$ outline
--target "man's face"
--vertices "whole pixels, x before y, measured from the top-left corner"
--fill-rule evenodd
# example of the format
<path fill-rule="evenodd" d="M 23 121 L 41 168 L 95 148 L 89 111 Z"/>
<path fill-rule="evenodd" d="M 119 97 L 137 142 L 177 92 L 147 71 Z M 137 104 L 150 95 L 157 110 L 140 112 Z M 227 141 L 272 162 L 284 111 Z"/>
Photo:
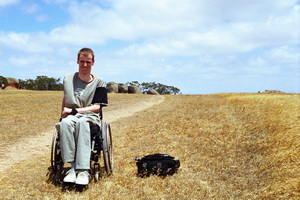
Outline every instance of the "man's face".
<path fill-rule="evenodd" d="M 91 72 L 91 67 L 93 66 L 94 62 L 91 54 L 85 55 L 80 54 L 79 57 L 78 61 L 77 62 L 79 65 L 79 73 L 86 74 L 90 74 Z"/>

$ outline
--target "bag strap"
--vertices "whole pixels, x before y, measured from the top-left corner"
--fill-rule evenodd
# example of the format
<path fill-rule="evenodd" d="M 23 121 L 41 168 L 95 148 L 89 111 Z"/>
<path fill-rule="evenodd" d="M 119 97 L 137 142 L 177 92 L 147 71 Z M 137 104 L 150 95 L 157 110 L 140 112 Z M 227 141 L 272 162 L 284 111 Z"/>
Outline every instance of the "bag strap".
<path fill-rule="evenodd" d="M 145 156 L 140 160 L 171 160 L 175 158 L 176 157 L 173 157 L 167 154 L 152 154 Z"/>

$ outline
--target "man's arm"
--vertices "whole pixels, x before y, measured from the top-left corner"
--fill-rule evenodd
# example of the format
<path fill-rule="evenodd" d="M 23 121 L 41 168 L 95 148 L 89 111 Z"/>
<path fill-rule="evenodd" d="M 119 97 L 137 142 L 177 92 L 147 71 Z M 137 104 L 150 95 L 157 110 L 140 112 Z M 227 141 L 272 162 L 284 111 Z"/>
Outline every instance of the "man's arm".
<path fill-rule="evenodd" d="M 100 110 L 100 104 L 96 104 L 89 106 L 80 108 L 76 108 L 77 112 L 80 113 L 89 112 L 93 112 L 98 113 Z"/>
<path fill-rule="evenodd" d="M 76 109 L 78 113 L 91 112 L 93 112 L 98 113 L 100 110 L 100 104 L 94 104 L 96 105 L 86 106 L 88 107 L 76 108 Z M 72 108 L 63 107 L 62 114 L 62 116 L 68 115 L 72 112 Z"/>

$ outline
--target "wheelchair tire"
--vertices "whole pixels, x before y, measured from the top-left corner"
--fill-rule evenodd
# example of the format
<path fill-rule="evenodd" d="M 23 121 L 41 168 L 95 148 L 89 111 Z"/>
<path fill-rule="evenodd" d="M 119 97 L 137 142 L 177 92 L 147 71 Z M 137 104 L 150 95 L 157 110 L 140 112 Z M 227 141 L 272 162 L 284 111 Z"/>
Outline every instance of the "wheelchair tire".
<path fill-rule="evenodd" d="M 58 171 L 57 170 L 56 162 L 57 148 L 57 139 L 58 135 L 56 131 L 54 131 L 52 138 L 51 153 L 51 167 L 54 172 Z"/>
<path fill-rule="evenodd" d="M 57 132 L 55 131 L 54 131 L 52 139 L 51 157 L 51 168 L 52 168 L 56 183 L 61 184 L 62 182 L 62 178 L 63 164 L 64 166 L 61 156 L 61 154 L 59 146 L 59 137 Z"/>
<path fill-rule="evenodd" d="M 108 123 L 104 122 L 102 122 L 102 129 L 103 147 L 103 153 L 105 169 L 108 175 L 109 175 L 113 172 L 114 166 L 113 148 L 112 143 L 112 138 L 110 126 Z"/>

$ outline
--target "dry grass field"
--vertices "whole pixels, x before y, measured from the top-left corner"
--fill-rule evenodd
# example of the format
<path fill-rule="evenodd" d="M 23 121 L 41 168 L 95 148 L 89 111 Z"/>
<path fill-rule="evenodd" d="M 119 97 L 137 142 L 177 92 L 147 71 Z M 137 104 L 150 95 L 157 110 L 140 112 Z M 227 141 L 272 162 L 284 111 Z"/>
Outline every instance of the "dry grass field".
<path fill-rule="evenodd" d="M 34 155 L 29 159 L 16 163 L 11 163 L 11 167 L 0 173 L 0 199 L 61 199 L 65 200 L 82 199 L 300 199 L 300 160 L 299 156 L 300 142 L 300 94 L 214 94 L 212 95 L 175 95 L 165 96 L 164 102 L 150 108 L 136 113 L 132 116 L 120 119 L 111 123 L 112 128 L 115 162 L 114 174 L 108 177 L 104 174 L 101 180 L 96 183 L 92 181 L 87 189 L 80 192 L 73 188 L 66 188 L 62 186 L 55 186 L 52 181 L 50 170 L 50 146 L 48 152 Z M 58 121 L 62 92 L 6 91 L 0 91 L 0 147 L 11 145 L 15 142 L 20 143 L 25 137 L 37 135 L 41 132 L 52 131 L 54 122 Z M 162 178 L 153 176 L 148 178 L 140 178 L 136 176 L 135 156 L 142 156 L 151 153 L 166 153 L 179 158 L 182 163 L 178 173 L 170 177 Z M 104 115 L 120 106 L 130 108 L 140 101 L 146 100 L 148 95 L 131 95 L 109 94 L 110 106 L 105 109 Z M 21 156 L 27 152 L 15 152 Z"/>

